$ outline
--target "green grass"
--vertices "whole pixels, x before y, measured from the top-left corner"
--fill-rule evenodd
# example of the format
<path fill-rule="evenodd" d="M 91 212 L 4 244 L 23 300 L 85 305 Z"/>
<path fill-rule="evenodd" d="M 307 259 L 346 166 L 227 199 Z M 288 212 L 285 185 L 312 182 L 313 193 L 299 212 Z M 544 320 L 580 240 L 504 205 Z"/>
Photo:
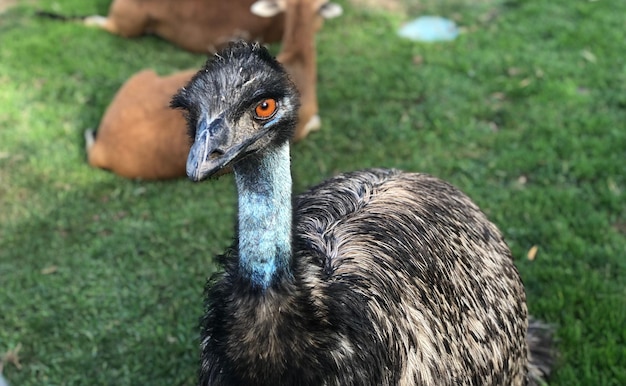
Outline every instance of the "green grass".
<path fill-rule="evenodd" d="M 318 37 L 319 99 L 324 128 L 293 147 L 293 170 L 297 192 L 340 171 L 379 165 L 427 172 L 450 181 L 472 196 L 505 234 L 526 285 L 531 314 L 556 326 L 560 358 L 551 385 L 626 385 L 626 65 L 624 59 L 624 1 L 542 0 L 411 2 L 410 12 L 454 17 L 466 32 L 455 41 L 441 44 L 424 44 L 400 40 L 394 32 L 408 16 L 352 6 L 344 0 L 343 18 L 328 22 Z M 128 181 L 86 165 L 81 132 L 95 126 L 117 88 L 134 72 L 150 66 L 162 74 L 203 64 L 204 56 L 185 53 L 162 40 L 150 37 L 126 40 L 74 24 L 37 19 L 32 13 L 37 7 L 72 14 L 106 13 L 109 1 L 27 1 L 0 17 L 0 354 L 19 348 L 20 367 L 5 362 L 4 374 L 13 385 L 195 385 L 198 347 L 197 321 L 202 311 L 202 290 L 206 277 L 216 269 L 211 259 L 232 240 L 236 199 L 231 176 L 209 183 Z M 539 247 L 535 261 L 525 258 L 533 244 Z"/>

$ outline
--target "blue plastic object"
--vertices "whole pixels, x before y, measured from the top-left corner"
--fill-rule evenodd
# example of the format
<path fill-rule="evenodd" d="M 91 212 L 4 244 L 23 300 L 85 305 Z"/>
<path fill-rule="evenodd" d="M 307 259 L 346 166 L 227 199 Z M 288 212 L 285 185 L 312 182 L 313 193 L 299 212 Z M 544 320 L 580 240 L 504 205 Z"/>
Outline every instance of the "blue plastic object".
<path fill-rule="evenodd" d="M 422 16 L 404 25 L 398 32 L 399 35 L 406 38 L 417 41 L 431 42 L 440 41 L 449 41 L 454 39 L 459 35 L 459 30 L 454 22 L 445 18 L 436 16 Z"/>

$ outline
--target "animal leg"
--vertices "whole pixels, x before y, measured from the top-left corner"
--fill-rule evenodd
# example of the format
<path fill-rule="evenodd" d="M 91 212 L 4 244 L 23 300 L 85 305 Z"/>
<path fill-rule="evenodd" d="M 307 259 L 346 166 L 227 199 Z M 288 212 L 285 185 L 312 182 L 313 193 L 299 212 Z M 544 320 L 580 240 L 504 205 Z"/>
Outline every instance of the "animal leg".
<path fill-rule="evenodd" d="M 119 34 L 118 30 L 115 24 L 108 18 L 104 16 L 96 15 L 86 17 L 83 21 L 84 25 L 92 27 L 96 27 L 107 31 L 114 34 Z"/>
<path fill-rule="evenodd" d="M 321 120 L 318 114 L 314 114 L 309 120 L 306 124 L 300 128 L 296 132 L 293 139 L 294 142 L 298 141 L 304 138 L 311 132 L 320 130 L 321 126 Z"/>
<path fill-rule="evenodd" d="M 85 144 L 85 148 L 88 155 L 90 151 L 90 150 L 93 146 L 95 142 L 95 131 L 92 129 L 86 129 L 84 133 Z"/>
<path fill-rule="evenodd" d="M 128 38 L 144 35 L 148 21 L 147 15 L 139 15 L 140 17 L 136 15 L 127 15 L 120 16 L 116 13 L 114 14 L 110 14 L 106 17 L 98 15 L 85 17 L 83 21 L 84 25 L 99 28 L 116 35 Z"/>

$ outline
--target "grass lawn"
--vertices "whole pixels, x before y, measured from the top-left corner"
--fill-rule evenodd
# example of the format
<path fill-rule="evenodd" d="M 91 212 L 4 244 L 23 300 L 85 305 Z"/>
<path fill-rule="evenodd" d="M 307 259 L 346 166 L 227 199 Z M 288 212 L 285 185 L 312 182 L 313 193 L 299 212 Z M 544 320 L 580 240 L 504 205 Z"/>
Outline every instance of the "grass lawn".
<path fill-rule="evenodd" d="M 430 173 L 454 183 L 473 198 L 506 235 L 527 288 L 530 313 L 556 326 L 560 359 L 550 385 L 626 385 L 626 1 L 540 0 L 378 1 L 340 0 L 345 15 L 327 23 L 318 37 L 319 100 L 324 129 L 293 147 L 293 173 L 297 192 L 336 173 L 376 165 Z M 72 14 L 106 13 L 110 0 L 24 0 L 0 16 L 0 357 L 5 353 L 3 375 L 15 386 L 42 385 L 195 385 L 198 359 L 197 321 L 202 311 L 202 291 L 206 277 L 216 270 L 211 258 L 230 243 L 233 233 L 236 197 L 231 176 L 198 185 L 184 179 L 166 182 L 129 181 L 86 165 L 82 130 L 95 126 L 114 93 L 130 75 L 149 66 L 162 74 L 202 65 L 205 56 L 189 54 L 153 36 L 127 40 L 79 25 L 35 18 L 34 10 L 43 9 Z M 394 32 L 403 22 L 423 14 L 454 18 L 465 32 L 453 42 L 428 44 L 399 39 Z M 534 260 L 526 257 L 533 245 L 539 249 Z"/>

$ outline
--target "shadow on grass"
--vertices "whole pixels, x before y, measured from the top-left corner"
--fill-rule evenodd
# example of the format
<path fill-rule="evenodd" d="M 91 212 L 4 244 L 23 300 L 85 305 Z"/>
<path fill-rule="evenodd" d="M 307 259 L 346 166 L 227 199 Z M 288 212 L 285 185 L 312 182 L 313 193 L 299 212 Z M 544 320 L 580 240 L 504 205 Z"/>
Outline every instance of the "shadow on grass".
<path fill-rule="evenodd" d="M 0 303 L 5 311 L 0 315 L 2 351 L 21 343 L 21 371 L 7 365 L 5 374 L 12 384 L 21 385 L 52 383 L 69 385 L 89 383 L 95 385 L 115 384 L 194 385 L 197 368 L 197 321 L 202 312 L 202 291 L 206 277 L 216 269 L 211 258 L 229 243 L 230 236 L 222 233 L 229 226 L 216 228 L 215 223 L 232 225 L 232 195 L 226 181 L 194 185 L 186 181 L 150 183 L 107 178 L 107 182 L 96 183 L 86 188 L 74 186 L 68 191 L 58 191 L 52 186 L 44 186 L 36 193 L 46 203 L 25 221 L 17 221 L 4 229 L 0 250 L 0 262 L 3 290 L 0 294 Z M 208 203 L 206 213 L 193 201 L 202 201 L 202 196 Z M 40 179 L 33 174 L 31 184 Z"/>

